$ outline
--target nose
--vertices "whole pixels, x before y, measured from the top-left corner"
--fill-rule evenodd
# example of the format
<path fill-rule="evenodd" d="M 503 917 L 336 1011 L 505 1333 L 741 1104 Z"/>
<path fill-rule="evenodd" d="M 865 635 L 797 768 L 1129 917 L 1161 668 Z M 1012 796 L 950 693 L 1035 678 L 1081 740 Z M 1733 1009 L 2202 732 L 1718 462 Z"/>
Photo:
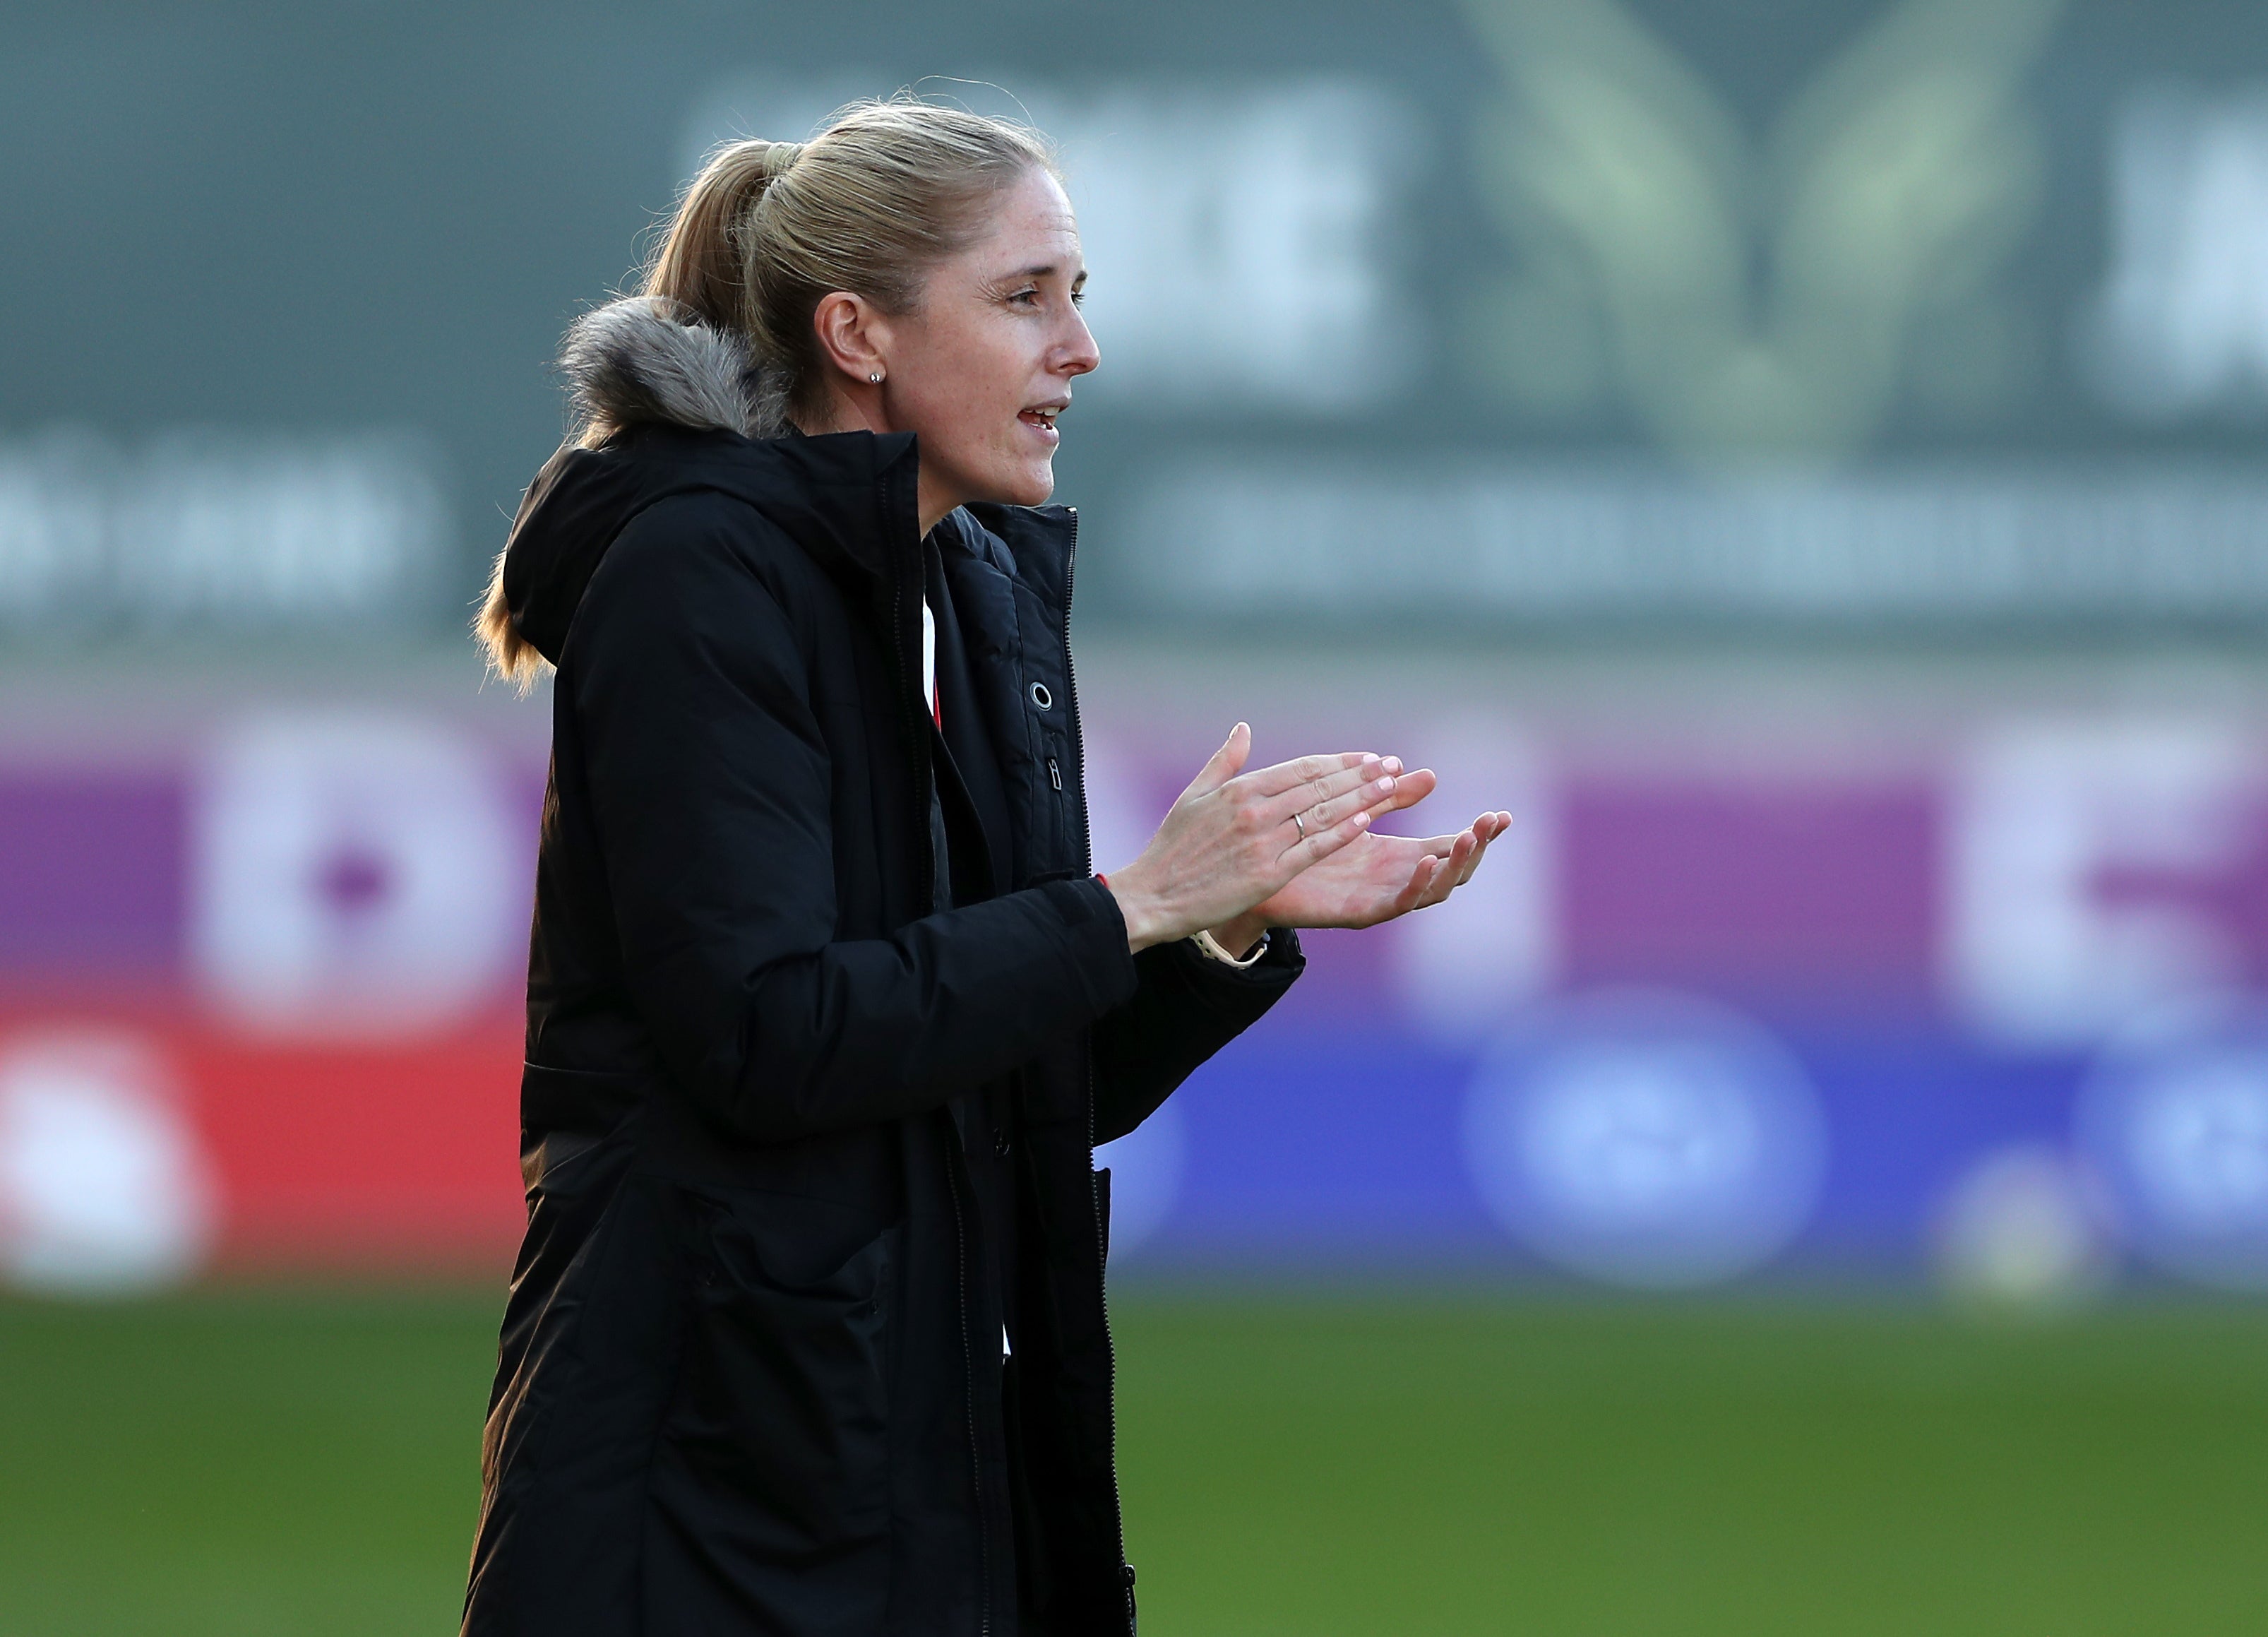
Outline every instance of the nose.
<path fill-rule="evenodd" d="M 1058 372 L 1067 377 L 1073 377 L 1093 372 L 1100 365 L 1099 350 L 1082 313 L 1073 307 L 1070 312 L 1070 334 L 1064 339 L 1057 366 Z"/>

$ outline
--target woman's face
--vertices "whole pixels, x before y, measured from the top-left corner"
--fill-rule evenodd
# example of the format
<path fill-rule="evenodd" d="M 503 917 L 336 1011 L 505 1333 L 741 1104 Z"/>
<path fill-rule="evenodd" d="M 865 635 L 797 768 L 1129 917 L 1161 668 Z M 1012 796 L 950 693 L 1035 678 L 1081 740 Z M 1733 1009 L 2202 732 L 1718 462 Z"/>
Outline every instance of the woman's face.
<path fill-rule="evenodd" d="M 1053 177 L 1035 168 L 998 196 L 983 235 L 932 271 L 916 312 L 873 320 L 873 336 L 887 380 L 880 390 L 881 417 L 890 429 L 913 431 L 919 441 L 921 509 L 925 525 L 966 500 L 1040 505 L 1053 493 L 1057 414 L 1070 404 L 1071 380 L 1097 367 L 1098 350 L 1078 308 L 1086 276 L 1076 222 L 1064 191 Z"/>

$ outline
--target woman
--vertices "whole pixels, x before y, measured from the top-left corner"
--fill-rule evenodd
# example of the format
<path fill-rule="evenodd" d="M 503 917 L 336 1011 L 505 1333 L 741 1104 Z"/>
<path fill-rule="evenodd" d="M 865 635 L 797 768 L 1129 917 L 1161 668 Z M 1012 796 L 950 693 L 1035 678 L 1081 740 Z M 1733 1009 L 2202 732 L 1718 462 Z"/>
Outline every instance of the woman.
<path fill-rule="evenodd" d="M 563 355 L 581 428 L 530 487 L 481 622 L 506 675 L 556 665 L 553 772 L 542 823 L 522 1103 L 529 1224 L 504 1326 L 465 1631 L 485 1633 L 1131 1633 L 1134 1610 L 1112 1468 L 1111 1352 L 1102 1294 L 1109 1194 L 1092 1147 L 1130 1130 L 1299 975 L 1298 925 L 1366 925 L 1439 900 L 1470 873 L 1506 815 L 1425 843 L 1368 834 L 1370 819 L 1426 794 L 1432 775 L 1352 752 L 1244 771 L 1250 735 L 1240 724 L 1133 862 L 1091 874 L 1067 628 L 1074 517 L 1047 508 L 1058 416 L 1098 356 L 1077 309 L 1084 275 L 1072 213 L 1035 137 L 969 114 L 903 101 L 854 108 L 809 144 L 745 142 L 720 150 L 686 195 L 641 296 L 578 321 Z"/>

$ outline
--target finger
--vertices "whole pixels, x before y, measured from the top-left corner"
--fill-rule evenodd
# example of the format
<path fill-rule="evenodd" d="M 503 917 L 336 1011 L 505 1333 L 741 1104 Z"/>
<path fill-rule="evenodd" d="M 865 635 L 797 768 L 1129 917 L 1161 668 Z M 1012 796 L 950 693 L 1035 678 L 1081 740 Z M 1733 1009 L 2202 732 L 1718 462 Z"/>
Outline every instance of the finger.
<path fill-rule="evenodd" d="M 1438 786 L 1438 775 L 1428 767 L 1401 774 L 1397 778 L 1395 799 L 1391 804 L 1391 810 L 1403 810 L 1414 807 L 1434 793 Z"/>
<path fill-rule="evenodd" d="M 1251 731 L 1248 723 L 1239 721 L 1233 727 L 1222 746 L 1204 765 L 1183 793 L 1185 797 L 1206 794 L 1219 788 L 1240 773 L 1249 754 L 1251 743 Z"/>
<path fill-rule="evenodd" d="M 1467 836 L 1473 836 L 1476 839 L 1491 840 L 1508 828 L 1511 822 L 1509 814 L 1484 815 L 1465 831 L 1446 834 L 1423 838 L 1420 844 L 1428 852 L 1440 856 L 1447 856 L 1461 838 Z M 1492 832 L 1485 837 L 1478 835 L 1482 825 L 1491 819 L 1497 822 Z"/>
<path fill-rule="evenodd" d="M 1372 814 L 1366 809 L 1352 814 L 1337 823 L 1320 830 L 1311 830 L 1307 837 L 1279 856 L 1279 862 L 1299 874 L 1354 841 L 1368 829 Z"/>
<path fill-rule="evenodd" d="M 1252 800 L 1252 815 L 1263 826 L 1282 823 L 1295 814 L 1304 814 L 1308 830 L 1315 829 L 1315 809 L 1329 800 L 1366 789 L 1375 780 L 1392 780 L 1403 768 L 1398 759 L 1371 755 L 1352 766 L 1337 766 L 1270 796 L 1261 796 L 1256 781 L 1276 769 L 1262 769 L 1240 786 Z"/>
<path fill-rule="evenodd" d="M 1471 837 L 1471 844 L 1460 862 L 1456 878 L 1452 886 L 1460 886 L 1470 879 L 1496 830 L 1493 814 L 1484 814 L 1476 818 L 1462 835 Z"/>
<path fill-rule="evenodd" d="M 1477 838 L 1477 844 L 1464 866 L 1456 884 L 1461 887 L 1474 877 L 1490 844 L 1510 829 L 1512 821 L 1509 814 L 1498 813 L 1484 815 L 1475 822 L 1474 831 Z"/>
<path fill-rule="evenodd" d="M 1474 826 L 1484 852 L 1495 840 L 1502 837 L 1512 828 L 1513 819 L 1511 814 L 1501 811 L 1483 815 Z M 1472 870 L 1469 868 L 1466 875 L 1469 880 Z M 1473 866 L 1476 867 L 1478 859 L 1476 855 Z"/>
<path fill-rule="evenodd" d="M 1393 914 L 1400 915 L 1443 902 L 1462 882 L 1469 879 L 1489 842 L 1511 826 L 1510 814 L 1483 815 L 1472 829 L 1457 834 L 1427 838 L 1419 844 L 1425 849 L 1410 882 L 1396 898 Z"/>
<path fill-rule="evenodd" d="M 1325 808 L 1321 822 L 1332 822 L 1353 808 L 1349 805 L 1329 806 L 1330 800 L 1350 794 L 1360 794 L 1377 814 L 1405 809 L 1425 799 L 1438 785 L 1438 778 L 1429 768 L 1403 772 L 1399 758 L 1388 756 L 1359 769 L 1334 775 L 1272 800 L 1278 810 L 1300 812 L 1311 830 L 1319 823 L 1316 808 Z M 1381 767 L 1392 788 L 1381 793 L 1372 788 Z M 1311 789 L 1315 793 L 1313 803 L 1306 800 Z M 1376 799 L 1382 793 L 1390 799 Z"/>
<path fill-rule="evenodd" d="M 1403 915 L 1421 906 L 1426 900 L 1426 895 L 1442 865 L 1441 859 L 1430 855 L 1420 858 L 1409 881 L 1396 896 L 1394 905 L 1394 915 Z"/>
<path fill-rule="evenodd" d="M 1251 793 L 1262 797 L 1275 797 L 1344 770 L 1359 770 L 1367 763 L 1384 760 L 1370 752 L 1350 752 L 1328 755 L 1310 756 L 1259 769 L 1245 777 Z"/>
<path fill-rule="evenodd" d="M 1336 824 L 1355 811 L 1370 811 L 1374 818 L 1380 812 L 1390 810 L 1395 804 L 1397 780 L 1388 774 L 1368 780 L 1295 812 L 1300 827 L 1308 834 Z M 1324 788 L 1344 786 L 1344 779 L 1322 780 Z M 1287 811 L 1278 822 L 1289 822 L 1295 815 Z M 1278 798 L 1278 803 L 1290 801 L 1291 798 Z"/>
<path fill-rule="evenodd" d="M 1462 886 L 1472 879 L 1489 844 L 1488 839 L 1476 834 L 1475 844 L 1469 852 L 1451 885 L 1451 890 Z"/>
<path fill-rule="evenodd" d="M 1447 855 L 1438 860 L 1436 873 L 1428 888 L 1424 903 L 1427 907 L 1443 901 L 1458 882 L 1478 843 L 1470 830 L 1459 834 Z"/>

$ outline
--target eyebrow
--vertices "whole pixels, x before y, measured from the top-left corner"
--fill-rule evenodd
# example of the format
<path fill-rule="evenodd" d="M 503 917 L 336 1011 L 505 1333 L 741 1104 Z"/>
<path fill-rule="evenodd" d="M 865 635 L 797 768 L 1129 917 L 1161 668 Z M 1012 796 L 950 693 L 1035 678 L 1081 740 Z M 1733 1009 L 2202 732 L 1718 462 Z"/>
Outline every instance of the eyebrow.
<path fill-rule="evenodd" d="M 1005 275 L 1003 282 L 1013 282 L 1020 280 L 1043 278 L 1062 271 L 1060 264 L 1050 262 L 1026 267 Z M 1082 267 L 1075 277 L 1073 283 L 1084 281 L 1088 277 L 1088 270 Z"/>

